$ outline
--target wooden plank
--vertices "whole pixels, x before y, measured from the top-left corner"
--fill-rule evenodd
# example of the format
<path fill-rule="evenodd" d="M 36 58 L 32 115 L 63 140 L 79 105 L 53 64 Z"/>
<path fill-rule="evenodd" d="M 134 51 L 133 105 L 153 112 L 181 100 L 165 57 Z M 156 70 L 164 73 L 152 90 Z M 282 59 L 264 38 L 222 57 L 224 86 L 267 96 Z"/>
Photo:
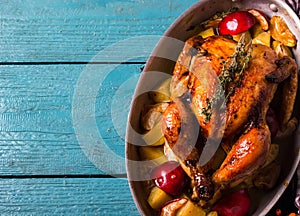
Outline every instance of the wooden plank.
<path fill-rule="evenodd" d="M 136 216 L 140 215 L 133 201 L 128 185 L 127 180 L 122 178 L 109 178 L 105 179 L 93 178 L 10 178 L 8 179 L 0 179 L 0 201 L 1 199 L 0 209 L 1 215 L 111 215 L 125 215 Z M 280 208 L 286 215 L 297 210 L 293 204 L 294 185 L 295 179 L 290 183 L 283 195 L 268 215 L 275 215 L 276 209 Z"/>
<path fill-rule="evenodd" d="M 87 174 L 104 174 L 103 170 L 93 164 L 82 149 L 81 143 L 78 143 L 78 133 L 83 137 L 90 137 L 94 136 L 90 130 L 75 132 L 76 127 L 73 122 L 72 115 L 75 100 L 74 91 L 78 88 L 77 81 L 82 78 L 87 65 L 1 65 L 0 71 L 0 175 L 64 175 Z M 96 131 L 100 133 L 105 144 L 109 148 L 117 155 L 124 159 L 124 141 L 127 116 L 136 81 L 139 76 L 142 65 L 94 65 L 92 77 L 94 81 L 97 75 L 105 74 L 108 66 L 114 68 L 107 75 L 101 84 L 94 89 L 88 83 L 84 89 L 85 95 L 81 95 L 82 104 L 76 104 L 76 112 L 85 114 L 94 107 L 96 112 L 91 114 L 92 120 L 96 121 Z M 107 174 L 125 174 L 125 166 L 122 159 L 122 166 L 117 170 Z M 118 114 L 119 125 L 117 129 L 111 119 L 114 114 Z M 93 104 L 84 104 L 90 99 L 92 91 L 97 93 Z M 99 157 L 96 143 L 95 149 L 91 149 L 92 156 Z M 131 85 L 123 85 L 133 79 Z M 104 155 L 101 163 L 112 163 L 105 161 Z"/>
<path fill-rule="evenodd" d="M 1 201 L 0 208 L 1 215 L 76 215 L 129 215 L 134 216 L 139 214 L 136 208 L 129 190 L 128 184 L 126 179 L 108 179 L 86 178 L 58 178 L 34 179 L 0 179 L 0 197 Z"/>
<path fill-rule="evenodd" d="M 120 41 L 137 36 L 154 35 L 161 35 L 178 16 L 186 9 L 197 1 L 193 0 L 182 1 L 178 0 L 166 0 L 158 1 L 154 0 L 144 1 L 133 0 L 113 1 L 104 0 L 102 1 L 88 0 L 83 2 L 79 0 L 74 1 L 46 0 L 42 1 L 38 0 L 12 0 L 1 4 L 0 13 L 0 22 L 1 26 L 0 37 L 0 62 L 88 62 L 104 48 Z M 153 48 L 157 41 L 154 36 L 153 40 L 146 40 L 137 46 L 136 42 L 129 40 L 125 47 L 118 46 L 119 54 L 113 59 L 111 55 L 104 56 L 98 61 L 118 61 L 123 60 L 123 55 L 127 52 L 129 47 L 138 51 L 145 49 Z"/>

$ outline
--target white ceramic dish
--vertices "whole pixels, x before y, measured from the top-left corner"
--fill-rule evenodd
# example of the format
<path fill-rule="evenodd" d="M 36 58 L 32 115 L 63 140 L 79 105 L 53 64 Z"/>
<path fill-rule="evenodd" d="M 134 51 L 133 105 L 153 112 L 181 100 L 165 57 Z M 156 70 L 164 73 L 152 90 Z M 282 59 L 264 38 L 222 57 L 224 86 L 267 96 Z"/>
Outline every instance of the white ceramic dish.
<path fill-rule="evenodd" d="M 195 34 L 197 24 L 209 18 L 217 12 L 226 11 L 234 6 L 243 9 L 255 8 L 260 10 L 270 17 L 276 15 L 283 16 L 291 30 L 298 39 L 298 43 L 296 47 L 293 51 L 298 65 L 300 65 L 300 30 L 299 32 L 300 23 L 299 18 L 287 4 L 280 0 L 267 0 L 263 1 L 259 0 L 241 0 L 237 1 L 227 0 L 201 0 L 186 11 L 174 22 L 166 32 L 156 47 L 152 55 L 147 62 L 136 89 L 128 121 L 126 145 L 127 167 L 128 177 L 131 190 L 134 200 L 138 209 L 142 215 L 154 215 L 153 211 L 147 203 L 148 192 L 145 188 L 143 181 L 148 179 L 148 172 L 152 163 L 140 163 L 138 151 L 138 143 L 140 143 L 141 132 L 139 123 L 140 115 L 143 106 L 150 103 L 149 99 L 144 92 L 153 89 L 154 85 L 169 76 L 172 72 L 177 57 L 181 50 L 185 40 Z M 282 194 L 286 188 L 298 166 L 299 160 L 300 137 L 298 129 L 294 136 L 281 142 L 280 156 L 280 160 L 282 164 L 282 172 L 277 187 L 260 195 L 256 200 L 260 200 L 252 210 L 251 215 L 266 215 Z M 299 99 L 297 99 L 295 110 L 299 110 Z"/>

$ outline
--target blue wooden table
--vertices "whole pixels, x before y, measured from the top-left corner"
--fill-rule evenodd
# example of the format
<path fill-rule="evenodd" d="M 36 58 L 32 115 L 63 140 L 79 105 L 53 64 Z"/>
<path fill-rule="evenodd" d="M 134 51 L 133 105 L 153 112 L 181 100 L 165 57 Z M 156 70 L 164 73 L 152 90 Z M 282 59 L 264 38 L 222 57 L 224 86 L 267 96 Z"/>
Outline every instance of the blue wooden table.
<path fill-rule="evenodd" d="M 139 215 L 131 196 L 126 176 L 124 139 L 127 116 L 133 91 L 144 64 L 158 39 L 176 18 L 197 0 L 177 0 L 69 0 L 2 0 L 0 10 L 0 164 L 0 215 Z M 110 151 L 112 158 L 103 153 Z M 146 36 L 147 40 L 142 40 Z"/>
<path fill-rule="evenodd" d="M 2 0 L 0 10 L 0 191 L 0 215 L 139 215 L 132 198 L 126 177 L 125 160 L 125 127 L 132 95 L 141 71 L 147 59 L 159 38 L 174 20 L 197 0 L 109 0 Z"/>

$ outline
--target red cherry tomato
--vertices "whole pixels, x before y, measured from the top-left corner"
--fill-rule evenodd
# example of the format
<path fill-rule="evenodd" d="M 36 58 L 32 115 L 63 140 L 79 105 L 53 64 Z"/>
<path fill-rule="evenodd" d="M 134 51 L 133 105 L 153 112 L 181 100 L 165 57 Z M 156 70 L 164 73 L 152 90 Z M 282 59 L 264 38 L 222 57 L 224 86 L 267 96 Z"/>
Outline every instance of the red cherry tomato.
<path fill-rule="evenodd" d="M 168 161 L 157 167 L 152 170 L 151 175 L 152 178 L 157 186 L 164 191 L 172 195 L 178 195 L 182 192 L 186 185 L 187 181 L 187 176 L 186 174 L 178 162 L 172 161 Z"/>
<path fill-rule="evenodd" d="M 230 194 L 219 201 L 213 208 L 213 210 L 217 212 L 219 216 L 243 216 L 247 215 L 248 212 L 250 207 L 250 197 L 248 192 L 246 189 L 242 189 Z"/>
<path fill-rule="evenodd" d="M 246 11 L 238 11 L 231 13 L 224 17 L 222 20 L 219 24 L 219 31 L 220 35 L 235 35 L 246 31 L 250 29 L 257 21 L 255 17 L 250 13 Z"/>
<path fill-rule="evenodd" d="M 279 124 L 275 111 L 271 108 L 269 108 L 267 112 L 267 116 L 266 117 L 267 123 L 271 133 L 271 137 L 275 137 L 279 129 Z"/>

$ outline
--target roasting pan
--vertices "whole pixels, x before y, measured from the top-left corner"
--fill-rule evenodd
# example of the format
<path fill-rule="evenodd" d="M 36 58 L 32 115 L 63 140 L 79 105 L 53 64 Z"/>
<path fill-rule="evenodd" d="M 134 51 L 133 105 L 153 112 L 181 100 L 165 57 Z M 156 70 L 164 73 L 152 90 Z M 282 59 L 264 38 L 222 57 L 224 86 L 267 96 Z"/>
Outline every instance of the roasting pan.
<path fill-rule="evenodd" d="M 233 7 L 237 7 L 241 9 L 247 9 L 254 8 L 260 10 L 270 17 L 276 15 L 282 16 L 288 24 L 289 27 L 298 40 L 297 45 L 292 51 L 298 64 L 300 67 L 300 30 L 299 32 L 300 22 L 298 16 L 284 1 L 278 0 L 206 0 L 202 0 L 195 4 L 183 13 L 169 28 L 161 38 L 147 62 L 136 88 L 132 103 L 127 126 L 126 143 L 126 162 L 128 179 L 133 198 L 140 214 L 150 216 L 154 215 L 153 211 L 147 203 L 148 192 L 145 183 L 149 178 L 149 171 L 152 165 L 150 160 L 149 163 L 140 162 L 138 151 L 141 135 L 139 123 L 140 114 L 144 105 L 151 103 L 145 93 L 153 88 L 155 84 L 169 77 L 172 72 L 175 62 L 181 50 L 185 40 L 193 35 L 197 32 L 197 25 L 202 21 L 206 20 L 217 12 L 226 11 Z M 299 149 L 300 145 L 299 128 L 292 137 L 283 140 L 279 140 L 280 144 L 280 155 L 279 155 L 282 171 L 277 186 L 272 190 L 259 194 L 252 200 L 257 200 L 252 207 L 250 215 L 266 215 L 284 192 L 291 180 L 297 168 L 299 161 Z M 297 98 L 296 105 L 296 116 L 299 117 L 299 98 Z"/>

